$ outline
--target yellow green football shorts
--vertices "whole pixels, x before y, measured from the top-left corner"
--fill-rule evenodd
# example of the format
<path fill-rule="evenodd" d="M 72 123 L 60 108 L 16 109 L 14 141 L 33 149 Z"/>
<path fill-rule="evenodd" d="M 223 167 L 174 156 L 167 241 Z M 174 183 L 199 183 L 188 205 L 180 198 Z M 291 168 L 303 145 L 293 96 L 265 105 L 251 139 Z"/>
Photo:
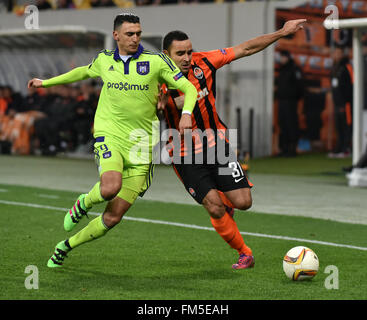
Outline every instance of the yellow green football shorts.
<path fill-rule="evenodd" d="M 147 157 L 147 161 L 136 161 L 134 164 L 130 159 L 129 150 L 125 150 L 115 139 L 103 136 L 95 139 L 94 149 L 95 159 L 100 176 L 107 171 L 116 171 L 122 173 L 122 187 L 117 196 L 132 204 L 133 204 L 139 195 L 142 196 L 151 184 L 154 170 L 154 166 Z"/>

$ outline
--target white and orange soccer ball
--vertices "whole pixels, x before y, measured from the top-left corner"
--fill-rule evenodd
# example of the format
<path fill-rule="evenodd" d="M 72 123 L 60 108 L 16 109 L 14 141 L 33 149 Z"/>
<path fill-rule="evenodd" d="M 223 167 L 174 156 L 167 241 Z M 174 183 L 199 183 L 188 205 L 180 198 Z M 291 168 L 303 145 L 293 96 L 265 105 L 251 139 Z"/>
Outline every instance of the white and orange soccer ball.
<path fill-rule="evenodd" d="M 292 280 L 297 281 L 308 279 L 312 279 L 317 273 L 319 268 L 319 261 L 317 256 L 314 251 L 306 247 L 302 246 L 298 246 L 289 250 L 286 254 L 283 259 L 283 269 L 287 277 Z"/>

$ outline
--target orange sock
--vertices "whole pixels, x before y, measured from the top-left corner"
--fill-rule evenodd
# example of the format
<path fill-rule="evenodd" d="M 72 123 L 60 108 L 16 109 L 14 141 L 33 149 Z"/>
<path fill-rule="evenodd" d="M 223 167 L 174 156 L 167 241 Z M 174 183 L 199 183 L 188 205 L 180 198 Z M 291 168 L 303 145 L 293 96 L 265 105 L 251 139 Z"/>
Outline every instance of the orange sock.
<path fill-rule="evenodd" d="M 224 205 L 228 206 L 229 207 L 234 208 L 234 206 L 231 202 L 226 196 L 224 193 L 218 190 L 218 193 Z"/>
<path fill-rule="evenodd" d="M 252 250 L 248 247 L 246 245 L 238 229 L 237 225 L 233 219 L 226 213 L 225 213 L 223 217 L 219 219 L 215 219 L 211 217 L 211 222 L 214 228 L 217 232 L 232 248 L 237 250 L 239 254 L 252 255 Z"/>

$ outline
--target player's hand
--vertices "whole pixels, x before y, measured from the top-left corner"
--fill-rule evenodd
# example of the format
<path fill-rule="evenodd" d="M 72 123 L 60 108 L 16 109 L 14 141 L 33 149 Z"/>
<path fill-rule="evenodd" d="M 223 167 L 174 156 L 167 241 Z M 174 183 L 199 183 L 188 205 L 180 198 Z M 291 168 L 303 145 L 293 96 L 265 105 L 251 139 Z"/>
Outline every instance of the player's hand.
<path fill-rule="evenodd" d="M 36 78 L 31 79 L 28 83 L 28 88 L 32 88 L 30 87 L 37 88 L 41 88 L 43 83 L 43 80 Z"/>
<path fill-rule="evenodd" d="M 290 20 L 286 22 L 281 30 L 282 30 L 283 36 L 287 36 L 296 33 L 298 30 L 303 29 L 303 25 L 306 21 L 307 23 L 307 19 L 299 19 L 295 20 Z"/>
<path fill-rule="evenodd" d="M 168 94 L 166 91 L 165 93 L 163 89 L 160 85 L 159 87 L 159 90 L 157 106 L 157 111 L 163 111 L 165 109 L 168 99 Z"/>
<path fill-rule="evenodd" d="M 185 113 L 183 114 L 182 115 L 179 124 L 179 131 L 180 135 L 183 135 L 185 129 L 191 129 L 192 127 L 191 115 L 186 113 Z"/>

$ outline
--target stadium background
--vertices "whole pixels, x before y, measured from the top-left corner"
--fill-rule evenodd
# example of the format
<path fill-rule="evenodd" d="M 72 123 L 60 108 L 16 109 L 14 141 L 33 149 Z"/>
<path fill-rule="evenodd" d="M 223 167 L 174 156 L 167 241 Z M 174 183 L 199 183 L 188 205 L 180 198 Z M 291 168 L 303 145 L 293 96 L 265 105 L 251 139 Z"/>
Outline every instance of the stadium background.
<path fill-rule="evenodd" d="M 252 1 L 208 4 L 202 3 L 187 5 L 140 5 L 127 1 L 115 1 L 121 8 L 102 8 L 86 9 L 88 1 L 76 1 L 74 3 L 77 9 L 39 10 L 39 24 L 41 29 L 63 27 L 74 28 L 78 26 L 110 34 L 113 17 L 119 10 L 130 10 L 137 13 L 141 18 L 145 37 L 150 38 L 149 43 L 143 42 L 150 49 L 159 50 L 161 37 L 169 30 L 181 29 L 187 32 L 192 39 L 194 50 L 202 51 L 231 46 L 258 35 L 271 32 L 281 27 L 286 19 L 304 17 L 309 20 L 305 31 L 290 39 L 282 39 L 274 46 L 275 50 L 269 49 L 231 64 L 218 72 L 218 111 L 224 121 L 231 128 L 239 129 L 239 147 L 242 156 L 247 151 L 254 157 L 273 155 L 279 152 L 278 147 L 277 103 L 274 99 L 273 90 L 274 78 L 277 74 L 279 51 L 283 49 L 289 50 L 304 73 L 307 94 L 306 103 L 303 98 L 299 104 L 299 117 L 302 143 L 298 151 L 332 151 L 336 136 L 334 127 L 329 75 L 332 62 L 330 57 L 333 46 L 336 42 L 351 46 L 351 32 L 337 30 L 332 32 L 325 29 L 322 24 L 327 15 L 323 12 L 329 1 Z M 27 95 L 25 84 L 30 76 L 47 77 L 59 74 L 79 65 L 88 64 L 98 50 L 107 45 L 93 33 L 69 39 L 63 35 L 43 41 L 38 38 L 39 46 L 21 39 L 22 44 L 8 36 L 13 49 L 9 49 L 9 42 L 3 42 L 0 49 L 1 64 L 0 85 L 10 85 L 17 91 Z M 27 15 L 24 10 L 26 4 L 37 4 L 36 0 L 27 1 L 19 0 L 13 8 L 13 13 L 2 13 L 0 21 L 0 33 L 10 29 L 24 31 L 24 22 Z M 340 18 L 361 17 L 367 13 L 367 3 L 355 0 L 332 2 L 339 7 Z M 55 7 L 57 2 L 49 1 Z M 110 41 L 108 46 L 114 47 Z"/>
<path fill-rule="evenodd" d="M 304 32 L 292 40 L 282 40 L 275 46 L 276 51 L 269 49 L 250 57 L 236 62 L 218 72 L 218 111 L 226 123 L 233 129 L 239 126 L 238 116 L 241 116 L 240 149 L 251 152 L 254 157 L 278 153 L 277 142 L 276 104 L 273 97 L 274 62 L 276 67 L 278 49 L 288 48 L 302 67 L 307 79 L 311 80 L 317 78 L 310 86 L 320 88 L 329 88 L 328 76 L 331 65 L 330 56 L 331 41 L 329 35 L 322 26 L 326 1 L 258 1 L 243 3 L 238 2 L 215 4 L 175 5 L 164 6 L 137 6 L 128 9 L 141 16 L 145 35 L 155 38 L 154 46 L 159 49 L 159 39 L 167 30 L 178 29 L 185 30 L 192 39 L 195 50 L 208 50 L 230 46 L 261 34 L 271 32 L 290 16 L 308 18 L 310 22 L 306 38 Z M 49 76 L 64 72 L 77 65 L 86 64 L 92 59 L 99 44 L 94 44 L 93 48 L 80 48 L 79 39 L 69 42 L 60 40 L 67 48 L 67 54 L 61 49 L 44 48 L 43 52 L 52 51 L 52 55 L 48 54 L 42 69 L 36 68 L 35 56 L 43 57 L 41 52 L 32 52 L 36 48 L 29 43 L 27 50 L 31 54 L 26 54 L 24 48 L 16 54 L 5 50 L 5 44 L 1 52 L 4 61 L 16 60 L 18 55 L 22 68 L 16 71 L 17 76 L 6 81 L 4 75 L 13 74 L 15 66 L 10 63 L 2 65 L 0 83 L 5 84 L 10 80 L 15 90 L 26 93 L 24 82 L 32 75 Z M 97 8 L 99 9 L 79 10 L 65 9 L 40 11 L 39 24 L 42 29 L 66 26 L 81 26 L 107 33 L 111 32 L 111 22 L 118 8 Z M 317 97 L 324 102 L 318 109 L 309 111 L 310 106 L 300 106 L 300 115 L 301 125 L 305 132 L 305 138 L 316 140 L 315 147 L 324 150 L 331 150 L 335 139 L 332 125 L 330 93 Z M 15 29 L 24 29 L 25 14 L 21 15 L 21 7 L 14 7 L 14 14 L 3 14 L 0 23 L 0 30 Z M 342 17 L 359 16 L 366 12 L 365 6 L 358 7 L 358 11 L 352 9 L 354 1 L 350 1 L 348 7 L 339 6 Z M 311 127 L 309 118 L 315 119 L 320 118 L 319 132 L 307 131 L 307 125 Z M 253 140 L 249 142 L 250 119 L 253 119 Z M 315 61 L 315 57 L 320 57 L 320 61 L 309 63 Z M 165 24 L 155 23 L 164 19 Z M 334 38 L 339 38 L 337 33 Z"/>
<path fill-rule="evenodd" d="M 276 111 L 277 105 L 273 97 L 273 79 L 277 72 L 278 50 L 288 49 L 304 72 L 307 88 L 312 88 L 307 97 L 311 104 L 304 104 L 304 100 L 300 100 L 299 115 L 303 141 L 312 142 L 312 146 L 300 151 L 321 150 L 331 150 L 335 142 L 335 133 L 333 124 L 329 74 L 332 63 L 330 55 L 334 41 L 351 46 L 351 32 L 338 31 L 333 33 L 324 29 L 322 23 L 326 16 L 324 9 L 329 2 L 323 1 L 258 1 L 254 2 L 243 2 L 185 5 L 136 6 L 129 2 L 116 2 L 123 7 L 137 13 L 142 19 L 144 35 L 154 39 L 151 48 L 159 50 L 160 37 L 168 30 L 177 29 L 185 30 L 192 39 L 195 50 L 201 51 L 230 46 L 261 34 L 271 32 L 282 25 L 286 19 L 304 17 L 309 20 L 305 33 L 299 33 L 294 39 L 281 39 L 275 46 L 275 53 L 270 49 L 234 63 L 218 72 L 218 111 L 230 128 L 238 128 L 241 122 L 240 141 L 240 151 L 250 151 L 253 157 L 275 154 L 279 151 L 277 145 L 279 130 L 277 124 Z M 78 65 L 89 63 L 103 43 L 91 39 L 88 44 L 80 45 L 80 38 L 69 41 L 60 38 L 46 44 L 42 51 L 35 49 L 34 43 L 28 44 L 27 51 L 14 47 L 12 52 L 3 44 L 1 52 L 2 61 L 19 61 L 22 67 L 17 69 L 12 63 L 2 64 L 0 83 L 12 85 L 16 91 L 26 94 L 25 81 L 31 76 L 47 77 L 58 74 Z M 80 26 L 110 34 L 112 20 L 118 8 L 99 8 L 84 10 L 62 9 L 40 11 L 39 20 L 40 28 L 45 29 L 66 26 Z M 11 29 L 24 30 L 24 3 L 33 4 L 37 1 L 18 1 L 18 5 L 13 8 L 14 14 L 3 14 L 0 23 L 0 31 Z M 346 2 L 336 1 L 341 18 L 360 17 L 367 13 L 367 4 L 359 5 L 360 1 L 352 1 Z M 48 63 L 36 68 L 35 56 L 41 59 L 46 53 Z M 86 1 L 74 1 L 77 7 L 86 8 Z M 56 44 L 58 40 L 65 46 L 65 51 Z M 16 76 L 9 79 L 5 78 L 7 74 L 14 74 L 15 70 Z M 155 23 L 164 19 L 165 24 Z M 249 140 L 251 128 L 253 140 Z M 264 15 L 264 19 L 257 18 Z"/>

